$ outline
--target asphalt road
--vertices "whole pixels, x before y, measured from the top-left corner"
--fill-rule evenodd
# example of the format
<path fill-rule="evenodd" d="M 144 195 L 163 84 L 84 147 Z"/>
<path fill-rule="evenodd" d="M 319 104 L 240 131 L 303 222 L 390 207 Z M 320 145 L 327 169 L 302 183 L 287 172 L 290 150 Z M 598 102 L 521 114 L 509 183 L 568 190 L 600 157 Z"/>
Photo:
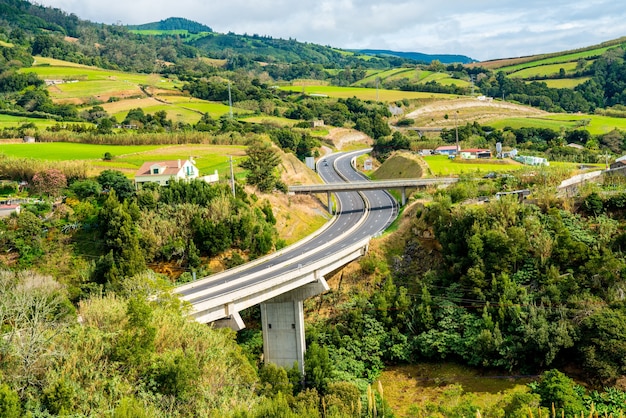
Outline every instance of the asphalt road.
<path fill-rule="evenodd" d="M 262 282 L 330 256 L 334 253 L 365 238 L 374 236 L 384 230 L 397 216 L 397 208 L 395 200 L 385 191 L 367 191 L 365 192 L 342 192 L 335 195 L 339 210 L 333 223 L 320 234 L 295 246 L 288 251 L 259 263 L 255 262 L 249 263 L 249 267 L 235 271 L 231 274 L 221 275 L 214 280 L 209 277 L 192 288 L 187 288 L 177 292 L 192 304 L 203 302 L 241 288 Z M 332 154 L 318 162 L 318 173 L 324 181 L 330 183 L 350 181 L 363 181 L 365 177 L 353 170 L 350 162 L 352 158 L 367 151 L 362 150 L 357 152 Z M 348 234 L 345 233 L 357 225 L 365 215 L 366 219 L 358 227 Z M 371 210 L 367 211 L 364 199 L 368 201 Z"/>

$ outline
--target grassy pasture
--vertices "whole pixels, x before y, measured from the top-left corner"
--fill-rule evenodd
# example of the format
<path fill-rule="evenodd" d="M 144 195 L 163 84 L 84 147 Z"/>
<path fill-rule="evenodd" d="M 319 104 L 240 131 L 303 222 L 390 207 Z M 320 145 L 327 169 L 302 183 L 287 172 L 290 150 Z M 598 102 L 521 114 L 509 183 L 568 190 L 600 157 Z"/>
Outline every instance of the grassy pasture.
<path fill-rule="evenodd" d="M 305 94 L 321 94 L 336 98 L 345 98 L 356 97 L 363 100 L 377 100 L 377 95 L 379 101 L 397 101 L 405 98 L 410 99 L 445 99 L 456 98 L 457 96 L 449 94 L 432 93 L 422 92 L 408 92 L 396 90 L 392 90 L 376 89 L 353 87 L 321 86 L 322 85 L 311 85 L 307 86 L 287 86 L 279 87 L 283 90 L 299 93 L 304 90 Z"/>
<path fill-rule="evenodd" d="M 542 117 L 512 118 L 508 118 L 495 121 L 489 124 L 491 126 L 495 128 L 501 129 L 505 127 L 519 128 L 524 127 L 549 128 L 558 131 L 563 127 L 567 129 L 572 129 L 577 127 L 581 121 L 588 119 L 589 123 L 585 128 L 593 135 L 599 135 L 608 133 L 615 129 L 626 130 L 626 119 L 598 115 L 578 114 L 550 114 Z"/>
<path fill-rule="evenodd" d="M 156 74 L 139 74 L 108 70 L 68 62 L 60 60 L 42 57 L 37 57 L 34 67 L 19 69 L 24 73 L 32 72 L 45 79 L 73 81 L 66 83 L 54 85 L 48 87 L 53 100 L 80 104 L 94 100 L 107 101 L 111 96 L 124 97 L 144 95 L 139 86 L 147 86 L 152 89 L 167 90 L 171 91 L 180 86 L 179 82 L 164 78 Z"/>
<path fill-rule="evenodd" d="M 420 83 L 426 83 L 432 81 L 436 82 L 443 85 L 455 85 L 463 87 L 469 86 L 470 84 L 468 81 L 454 78 L 445 73 L 432 72 L 421 79 L 421 73 L 420 76 Z"/>
<path fill-rule="evenodd" d="M 509 74 L 509 77 L 514 78 L 518 78 L 525 79 L 538 76 L 543 77 L 558 75 L 561 68 L 565 70 L 566 74 L 568 73 L 572 73 L 576 70 L 577 62 L 568 62 L 564 63 L 541 65 L 523 69 Z"/>
<path fill-rule="evenodd" d="M 408 68 L 397 68 L 393 69 L 379 71 L 374 71 L 370 73 L 364 78 L 356 83 L 358 85 L 362 85 L 369 82 L 375 82 L 376 79 L 385 80 L 398 75 L 402 74 L 406 76 L 406 72 L 407 73 L 415 70 Z"/>
<path fill-rule="evenodd" d="M 546 58 L 529 61 L 522 63 L 498 68 L 499 71 L 503 71 L 507 73 L 515 72 L 525 68 L 543 65 L 560 63 L 575 62 L 580 59 L 589 59 L 601 55 L 608 50 L 615 47 L 615 46 L 609 46 L 583 51 Z"/>
<path fill-rule="evenodd" d="M 548 87 L 553 88 L 567 88 L 572 89 L 581 84 L 582 84 L 590 79 L 590 77 L 582 77 L 578 78 L 572 78 L 558 79 L 542 80 L 540 81 L 545 82 Z"/>
<path fill-rule="evenodd" d="M 78 105 L 91 99 L 95 99 L 101 101 L 107 101 L 111 96 L 122 97 L 131 97 L 144 95 L 138 85 L 132 84 L 127 82 L 114 80 L 100 80 L 96 81 L 87 81 L 49 86 L 50 97 L 55 101 L 66 102 L 76 102 Z"/>
<path fill-rule="evenodd" d="M 281 117 L 270 116 L 266 115 L 259 116 L 255 116 L 247 117 L 245 119 L 246 122 L 255 123 L 268 124 L 275 125 L 283 127 L 289 127 L 294 125 L 299 121 L 295 120 Z"/>
<path fill-rule="evenodd" d="M 521 164 L 510 160 L 472 160 L 450 159 L 444 155 L 436 155 L 432 156 L 423 156 L 433 175 L 437 176 L 476 175 L 482 175 L 488 172 L 504 172 L 516 170 L 525 167 Z"/>
<path fill-rule="evenodd" d="M 198 122 L 202 116 L 202 113 L 193 110 L 178 106 L 175 106 L 161 103 L 150 106 L 141 106 L 144 112 L 146 114 L 153 114 L 157 112 L 164 111 L 167 113 L 167 119 L 170 119 L 177 124 L 178 122 L 194 124 Z M 126 117 L 130 109 L 123 111 L 112 114 L 118 121 L 123 121 Z M 133 106 L 131 109 L 136 108 L 140 106 Z"/>
<path fill-rule="evenodd" d="M 156 161 L 186 159 L 193 155 L 201 174 L 211 174 L 217 169 L 221 177 L 229 175 L 229 164 L 228 157 L 233 155 L 235 163 L 245 156 L 245 146 L 212 145 L 202 144 L 174 145 L 146 145 L 134 146 L 96 145 L 58 142 L 56 143 L 44 143 L 26 144 L 22 143 L 0 144 L 0 154 L 20 158 L 30 158 L 53 161 L 74 161 L 81 160 L 88 161 L 95 174 L 106 169 L 119 170 L 131 176 L 145 161 Z M 112 153 L 113 161 L 103 161 L 102 156 L 107 152 Z M 237 172 L 243 171 L 236 167 Z"/>
<path fill-rule="evenodd" d="M 37 143 L 25 144 L 27 143 L 0 144 L 0 153 L 13 157 L 24 158 L 30 158 L 54 161 L 79 160 L 87 160 L 102 159 L 104 153 L 109 152 L 115 157 L 130 154 L 140 153 L 160 148 L 156 145 L 125 146 L 105 145 L 96 145 L 72 143 L 64 143 L 56 142 L 54 143 Z"/>
<path fill-rule="evenodd" d="M 39 129 L 43 129 L 56 125 L 58 122 L 55 120 L 51 119 L 33 118 L 29 118 L 21 116 L 4 115 L 0 114 L 0 129 L 5 128 L 14 128 L 26 123 L 32 123 L 36 125 Z"/>
<path fill-rule="evenodd" d="M 216 169 L 222 178 L 228 175 L 230 169 L 228 156 L 232 156 L 236 166 L 237 162 L 245 156 L 245 146 L 236 146 L 196 144 L 189 144 L 185 145 L 161 146 L 139 153 L 125 155 L 115 159 L 114 162 L 122 162 L 134 167 L 134 170 L 138 169 L 145 161 L 154 161 L 186 159 L 192 156 L 196 162 L 196 165 L 202 174 L 212 174 Z"/>

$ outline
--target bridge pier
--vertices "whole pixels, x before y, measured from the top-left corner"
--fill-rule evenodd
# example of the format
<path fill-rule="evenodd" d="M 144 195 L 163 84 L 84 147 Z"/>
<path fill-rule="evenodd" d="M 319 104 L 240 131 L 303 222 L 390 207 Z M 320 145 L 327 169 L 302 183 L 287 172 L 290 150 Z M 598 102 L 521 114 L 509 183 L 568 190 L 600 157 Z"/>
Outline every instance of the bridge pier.
<path fill-rule="evenodd" d="M 306 349 L 304 320 L 303 301 L 330 289 L 324 278 L 320 276 L 317 282 L 306 285 L 261 303 L 261 313 L 264 357 L 264 361 L 286 368 L 292 368 L 296 362 L 303 377 L 304 375 L 304 356 Z"/>
<path fill-rule="evenodd" d="M 404 206 L 406 203 L 406 187 L 402 187 L 401 190 L 401 206 Z"/>
<path fill-rule="evenodd" d="M 327 205 L 328 211 L 331 215 L 333 214 L 333 210 L 332 195 L 330 191 L 328 192 L 327 193 Z"/>

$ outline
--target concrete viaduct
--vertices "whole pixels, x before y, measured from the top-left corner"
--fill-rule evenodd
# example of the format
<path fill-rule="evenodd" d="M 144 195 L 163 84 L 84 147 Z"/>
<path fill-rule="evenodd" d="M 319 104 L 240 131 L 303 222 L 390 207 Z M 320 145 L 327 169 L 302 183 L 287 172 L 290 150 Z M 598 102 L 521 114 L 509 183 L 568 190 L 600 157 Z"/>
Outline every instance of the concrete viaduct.
<path fill-rule="evenodd" d="M 332 207 L 331 194 L 336 192 L 374 190 L 387 190 L 400 189 L 402 194 L 401 203 L 403 207 L 406 203 L 406 189 L 431 186 L 448 185 L 458 182 L 458 178 L 431 178 L 427 179 L 410 179 L 392 180 L 370 181 L 362 181 L 346 183 L 321 184 L 309 185 L 296 185 L 287 187 L 290 193 L 312 194 L 317 193 L 327 193 L 328 203 L 328 210 L 332 213 Z"/>
<path fill-rule="evenodd" d="M 330 289 L 323 277 L 367 253 L 370 238 L 385 229 L 397 215 L 397 204 L 385 189 L 399 189 L 403 191 L 403 204 L 406 198 L 406 189 L 427 186 L 453 183 L 458 179 L 424 179 L 369 182 L 359 173 L 352 169 L 354 158 L 368 149 L 355 152 L 331 155 L 326 158 L 328 162 L 317 167 L 319 175 L 328 184 L 291 186 L 288 191 L 295 193 L 328 193 L 330 206 L 330 193 L 336 193 L 338 209 L 334 217 L 320 230 L 303 241 L 247 264 L 177 287 L 174 291 L 192 306 L 191 315 L 198 321 L 232 328 L 238 330 L 245 327 L 239 312 L 260 303 L 263 335 L 264 360 L 285 367 L 292 367 L 296 362 L 304 374 L 305 335 L 303 303 L 305 299 L 322 293 Z"/>

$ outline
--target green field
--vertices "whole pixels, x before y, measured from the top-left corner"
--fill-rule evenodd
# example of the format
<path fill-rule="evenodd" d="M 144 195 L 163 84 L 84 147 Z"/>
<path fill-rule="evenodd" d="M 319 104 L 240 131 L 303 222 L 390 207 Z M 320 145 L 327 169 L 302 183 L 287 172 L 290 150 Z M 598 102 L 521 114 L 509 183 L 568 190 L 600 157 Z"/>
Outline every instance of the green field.
<path fill-rule="evenodd" d="M 622 130 L 626 130 L 626 118 L 617 118 L 597 115 L 579 114 L 553 114 L 538 118 L 531 117 L 525 118 L 508 118 L 495 121 L 488 124 L 497 129 L 501 129 L 508 127 L 517 129 L 525 127 L 547 128 L 559 131 L 562 127 L 568 129 L 573 129 L 580 125 L 580 121 L 588 120 L 589 122 L 585 128 L 593 135 L 602 135 L 617 129 Z"/>
<path fill-rule="evenodd" d="M 396 101 L 406 98 L 409 99 L 445 99 L 456 98 L 457 96 L 449 94 L 418 92 L 408 92 L 396 90 L 375 89 L 354 87 L 343 87 L 315 85 L 299 86 L 296 85 L 292 86 L 283 86 L 279 88 L 282 90 L 291 91 L 295 93 L 316 94 L 337 98 L 345 98 L 356 97 L 363 100 Z"/>
<path fill-rule="evenodd" d="M 229 168 L 228 156 L 234 156 L 235 163 L 245 155 L 245 146 L 208 145 L 204 144 L 174 145 L 148 145 L 132 146 L 98 145 L 71 143 L 38 143 L 30 144 L 18 143 L 0 144 L 0 155 L 22 158 L 30 158 L 53 161 L 88 161 L 96 173 L 105 169 L 117 169 L 131 176 L 145 161 L 158 161 L 184 159 L 194 157 L 198 168 L 202 174 L 212 174 L 216 169 L 222 177 L 228 174 Z M 103 161 L 102 157 L 107 152 L 112 153 L 113 161 Z M 235 168 L 238 172 L 242 170 Z"/>
<path fill-rule="evenodd" d="M 433 175 L 438 176 L 470 175 L 472 174 L 481 175 L 488 172 L 504 172 L 518 170 L 526 166 L 511 161 L 511 164 L 492 162 L 498 160 L 472 160 L 450 159 L 444 155 L 437 155 L 433 156 L 423 156 Z"/>
<path fill-rule="evenodd" d="M 119 97 L 140 96 L 145 95 L 139 87 L 144 86 L 154 89 L 173 91 L 182 84 L 176 80 L 171 80 L 155 74 L 144 74 L 128 73 L 97 68 L 44 57 L 36 57 L 36 64 L 32 67 L 19 69 L 22 73 L 36 73 L 40 78 L 48 80 L 64 80 L 64 83 L 49 86 L 48 89 L 53 100 L 66 102 L 85 103 L 95 100 L 106 101 L 113 96 Z"/>
<path fill-rule="evenodd" d="M 536 60 L 510 66 L 498 68 L 498 71 L 503 71 L 506 73 L 512 73 L 526 68 L 549 64 L 575 62 L 580 59 L 587 59 L 601 55 L 609 49 L 617 47 L 614 45 L 612 46 L 603 47 L 585 51 L 577 52 L 553 57 Z"/>
<path fill-rule="evenodd" d="M 550 88 L 567 88 L 572 89 L 581 84 L 582 84 L 590 79 L 590 77 L 582 77 L 578 78 L 572 78 L 558 79 L 540 80 L 545 83 Z"/>
<path fill-rule="evenodd" d="M 4 144 L 0 143 L 0 153 L 9 156 L 21 158 L 30 158 L 55 161 L 78 160 L 85 160 L 102 159 L 104 153 L 109 152 L 114 156 L 118 156 L 144 152 L 156 149 L 163 146 L 152 145 L 128 146 L 102 145 L 96 145 L 72 143 L 57 143 L 18 143 Z"/>
<path fill-rule="evenodd" d="M 36 125 L 39 129 L 44 129 L 55 125 L 59 122 L 53 119 L 31 118 L 20 116 L 4 115 L 0 114 L 0 129 L 5 128 L 14 128 L 27 123 L 32 123 Z"/>
<path fill-rule="evenodd" d="M 551 76 L 558 75 L 562 68 L 566 73 L 571 73 L 575 72 L 577 64 L 576 62 L 565 62 L 567 63 L 553 64 L 543 65 L 539 65 L 532 67 L 523 69 L 509 74 L 509 77 L 514 78 L 519 78 L 526 79 L 534 77 L 547 77 Z"/>

